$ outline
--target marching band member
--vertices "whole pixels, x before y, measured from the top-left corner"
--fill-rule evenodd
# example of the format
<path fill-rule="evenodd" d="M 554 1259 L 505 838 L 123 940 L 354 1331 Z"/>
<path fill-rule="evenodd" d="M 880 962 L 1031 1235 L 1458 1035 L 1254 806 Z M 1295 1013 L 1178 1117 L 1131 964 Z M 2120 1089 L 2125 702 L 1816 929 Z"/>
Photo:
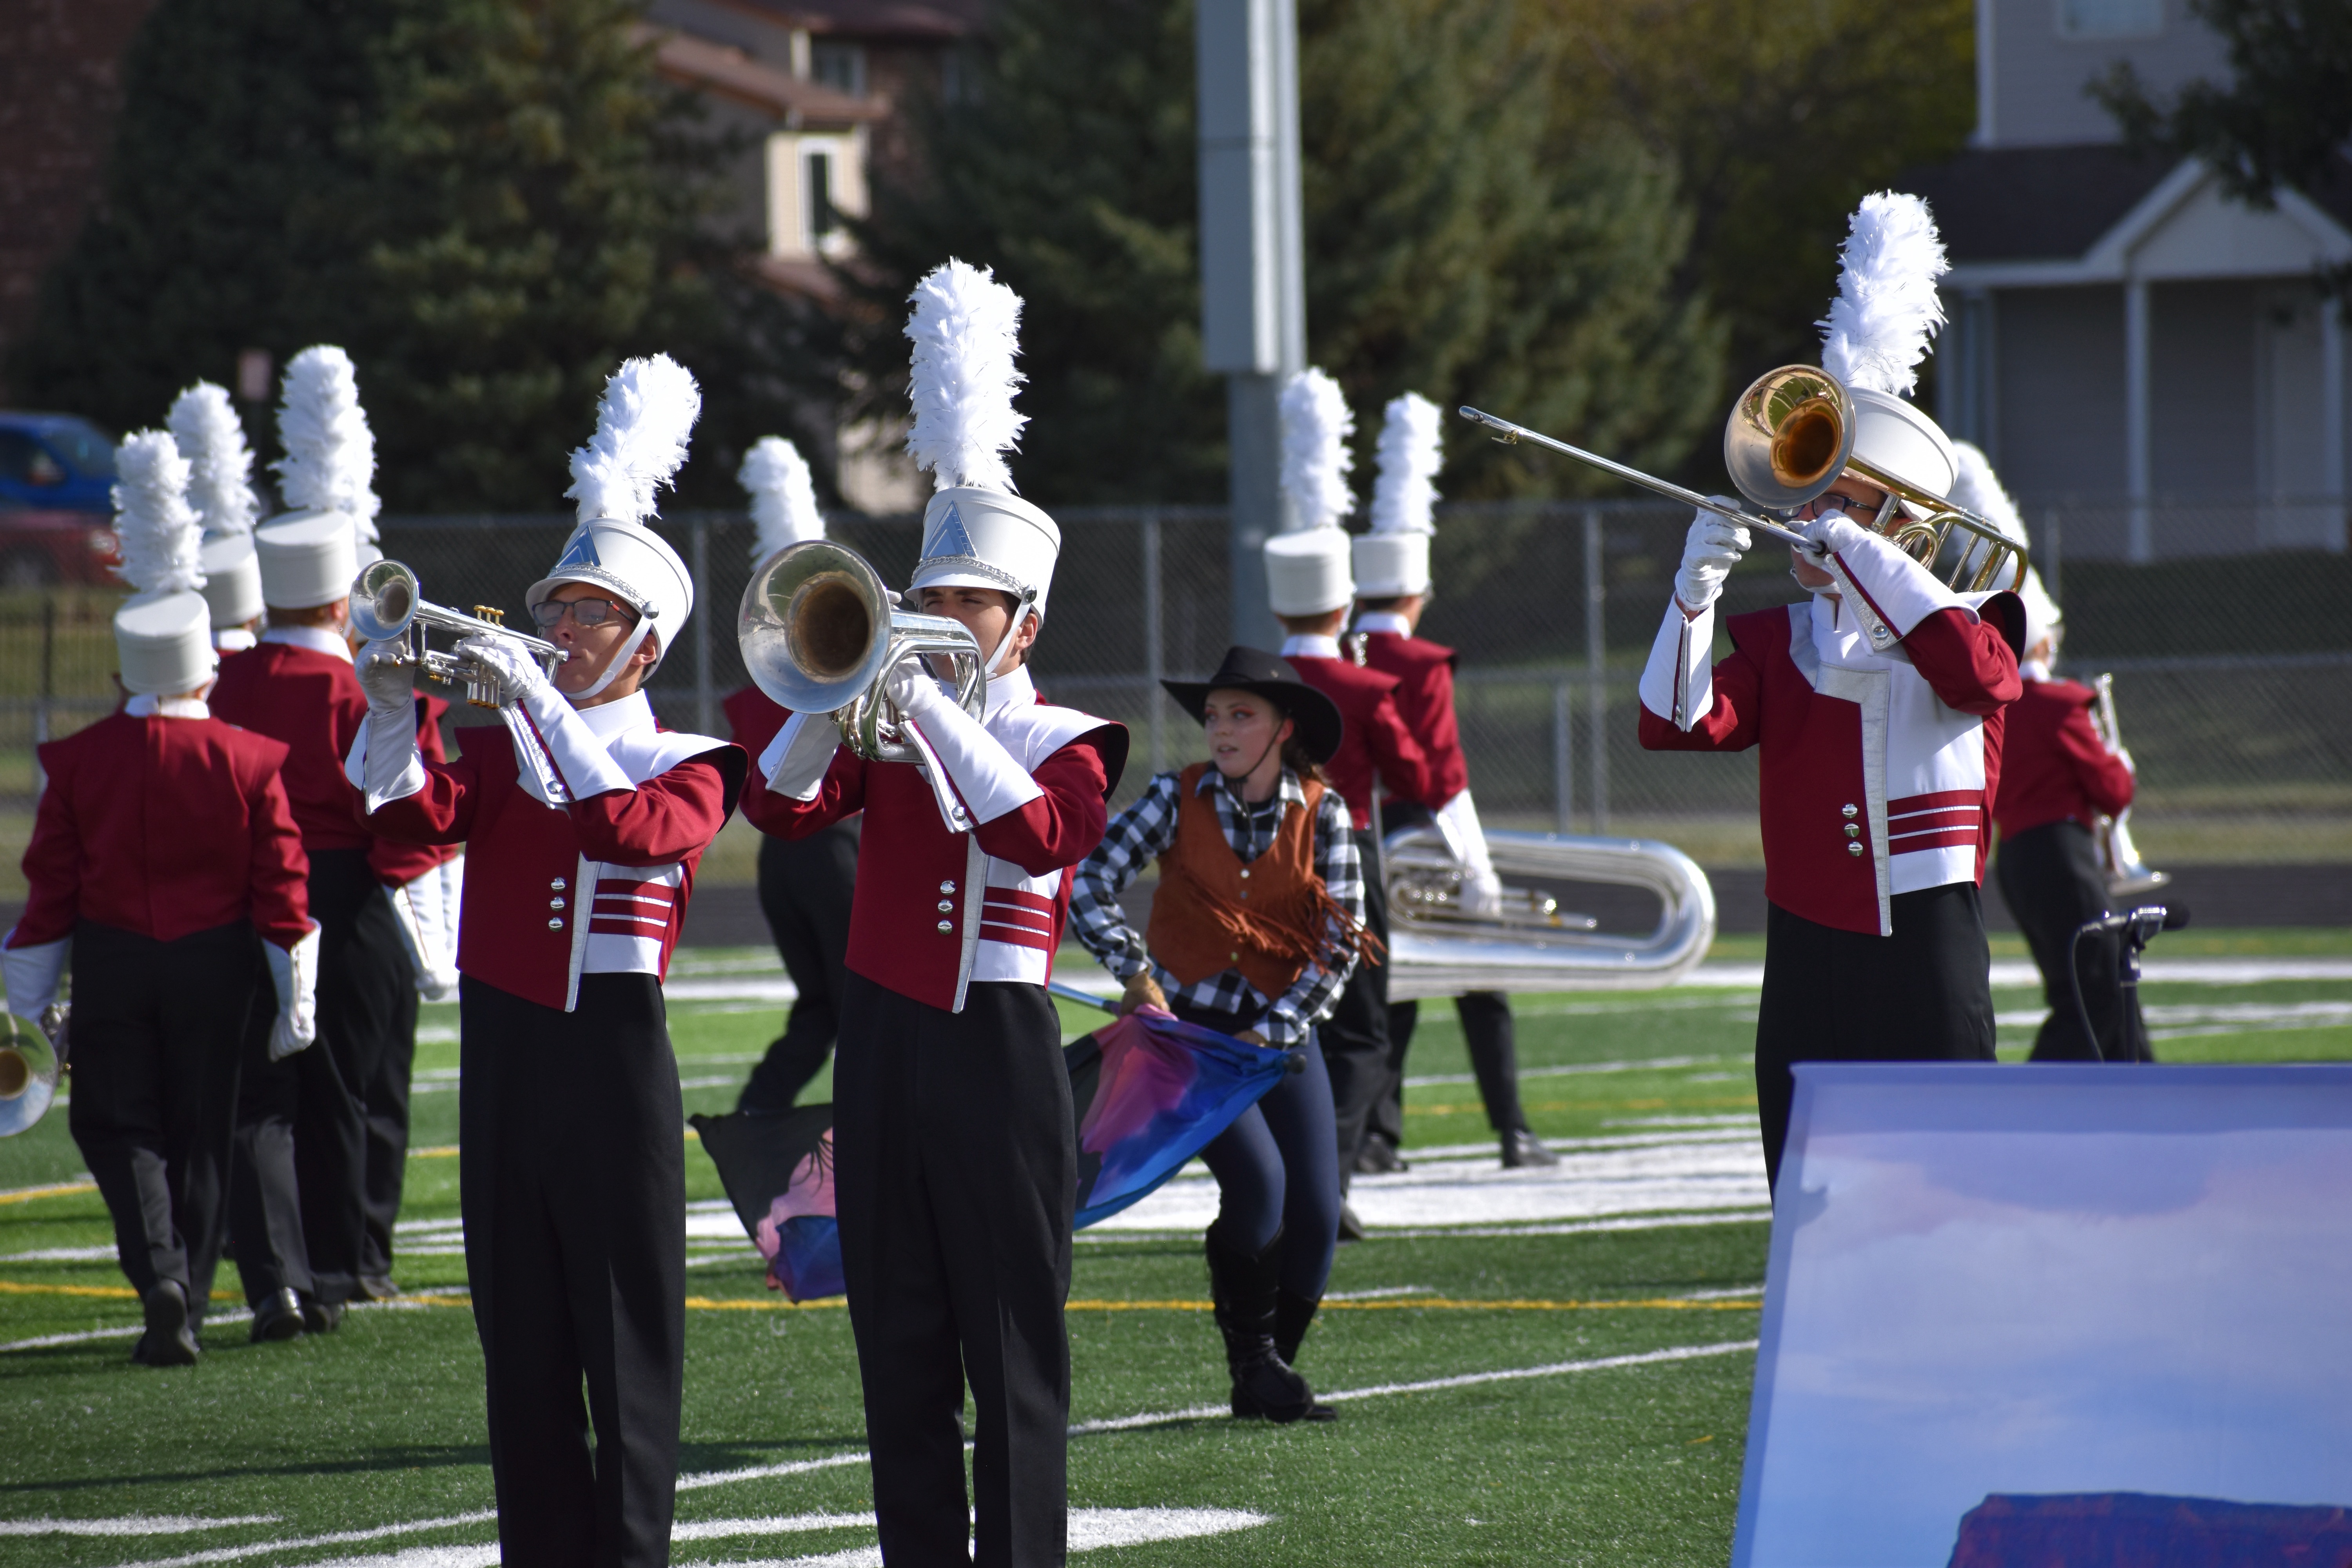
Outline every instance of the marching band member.
<path fill-rule="evenodd" d="M 252 532 L 260 505 L 250 482 L 253 457 L 227 392 L 213 383 L 199 381 L 175 399 L 168 422 L 181 456 L 191 465 L 188 500 L 204 529 L 199 560 L 204 577 L 202 591 L 210 608 L 213 645 L 224 656 L 256 647 L 265 605 Z"/>
<path fill-rule="evenodd" d="M 853 816 L 798 840 L 761 835 L 758 860 L 758 893 L 762 912 L 796 992 L 782 1032 L 754 1068 L 739 1097 L 739 1111 L 785 1111 L 824 1065 L 837 1037 L 857 862 L 859 819 Z M 750 495 L 758 536 L 752 551 L 755 563 L 794 542 L 825 536 L 808 466 L 791 441 L 772 435 L 755 444 L 742 463 L 738 479 Z M 735 742 L 755 757 L 762 752 L 791 714 L 748 684 L 724 700 Z"/>
<path fill-rule="evenodd" d="M 1353 504 L 1345 479 L 1351 459 L 1345 442 L 1353 423 L 1339 387 L 1322 371 L 1310 369 L 1292 378 L 1282 393 L 1283 486 L 1307 526 L 1269 538 L 1264 545 L 1270 604 L 1287 634 L 1280 652 L 1303 679 L 1332 700 L 1343 718 L 1343 739 L 1325 770 L 1348 804 L 1361 849 L 1367 925 L 1380 952 L 1386 952 L 1388 921 L 1376 792 L 1407 803 L 1425 803 L 1433 791 L 1429 761 L 1398 710 L 1395 677 L 1356 665 L 1337 641 L 1354 599 L 1349 536 L 1338 524 Z M 1386 1090 L 1390 1053 L 1386 963 L 1368 959 L 1350 973 L 1339 1002 L 1318 1037 L 1332 1079 L 1342 1184 L 1353 1171 L 1373 1106 Z M 1341 1237 L 1359 1240 L 1363 1233 L 1351 1213 L 1344 1213 Z"/>
<path fill-rule="evenodd" d="M 342 775 L 342 759 L 368 717 L 369 701 L 355 674 L 344 630 L 360 544 L 373 534 L 373 447 L 350 359 L 339 347 L 307 348 L 287 366 L 279 422 L 286 456 L 277 466 L 289 510 L 263 524 L 255 537 L 269 624 L 257 647 L 226 665 L 212 706 L 222 718 L 289 746 L 284 782 L 310 862 L 309 909 L 322 929 L 319 996 L 320 1048 L 274 1063 L 247 1049 L 231 1212 L 233 1241 L 254 1314 L 249 1332 L 257 1342 L 334 1330 L 346 1302 L 361 1298 L 366 1235 L 367 1085 L 404 1031 L 414 1035 L 414 997 L 399 933 L 371 863 L 372 837 L 357 818 L 357 797 Z"/>
<path fill-rule="evenodd" d="M 2026 612 L 2021 696 L 2006 712 L 2000 790 L 1991 810 L 2000 837 L 1992 868 L 2005 905 L 2025 937 L 2042 975 L 2049 1013 L 2037 1033 L 2032 1060 L 2151 1060 L 2136 994 L 2121 985 L 2122 933 L 2094 933 L 2074 942 L 2080 926 L 2108 914 L 2111 899 L 2096 835 L 2098 816 L 2119 816 L 2134 799 L 2135 777 L 2129 755 L 2110 747 L 2091 719 L 2098 696 L 2087 687 L 2056 678 L 2052 669 L 2064 629 L 2062 613 L 2033 570 L 2019 593 Z M 2027 542 L 2022 519 L 1981 451 L 1969 443 L 1955 443 L 1959 474 L 1951 500 L 1994 521 L 2021 543 Z M 2095 1036 L 2084 1038 L 2078 998 Z"/>
<path fill-rule="evenodd" d="M 1301 1066 L 1238 1118 L 1202 1152 L 1221 1190 L 1220 1214 L 1203 1238 L 1214 1312 L 1226 1349 L 1234 1414 L 1281 1422 L 1335 1418 L 1294 1368 L 1301 1342 L 1319 1307 L 1336 1245 L 1341 1199 L 1330 1083 L 1313 1038 L 1360 956 L 1365 930 L 1360 865 L 1343 800 L 1321 772 L 1341 739 L 1339 710 L 1278 658 L 1236 646 L 1206 682 L 1163 681 L 1170 696 L 1204 725 L 1212 761 L 1157 775 L 1078 869 L 1071 915 L 1078 940 L 1124 984 L 1124 1009 L 1157 1005 L 1186 1021 L 1291 1051 Z M 1153 859 L 1161 869 L 1146 932 L 1128 927 L 1118 894 Z"/>
<path fill-rule="evenodd" d="M 279 778 L 288 748 L 212 717 L 204 700 L 215 674 L 194 518 L 183 499 L 188 468 L 167 434 L 149 430 L 130 437 L 119 453 L 122 574 L 138 591 L 113 618 L 125 708 L 38 752 L 47 780 L 24 866 L 30 894 L 23 916 L 0 945 L 10 1011 L 38 1020 L 69 964 L 73 979 L 71 1132 L 112 1217 L 121 1268 L 142 1300 L 145 1325 L 132 1359 L 149 1366 L 192 1364 L 219 1253 L 244 1033 L 249 1011 L 261 1013 L 271 1054 L 299 1052 L 311 1042 L 319 931 L 307 912 L 304 853 Z"/>
<path fill-rule="evenodd" d="M 1357 615 L 1354 646 L 1363 666 L 1397 678 L 1394 702 L 1429 759 L 1433 808 L 1407 801 L 1384 808 L 1381 826 L 1385 834 L 1426 826 L 1438 829 L 1463 868 L 1460 896 L 1466 913 L 1490 916 L 1500 910 L 1501 890 L 1471 794 L 1454 707 L 1454 650 L 1418 637 L 1416 631 L 1431 589 L 1429 560 L 1436 474 L 1442 459 L 1439 409 L 1409 392 L 1390 402 L 1384 412 L 1370 531 L 1352 540 Z M 1471 991 L 1454 998 L 1475 1079 L 1505 1168 L 1553 1166 L 1558 1160 L 1529 1130 L 1519 1100 L 1513 1017 L 1506 994 Z M 1403 1065 L 1417 1023 L 1418 1003 L 1409 999 L 1388 1006 L 1389 1053 L 1384 1091 L 1373 1107 L 1356 1167 L 1360 1171 L 1402 1170 Z"/>
<path fill-rule="evenodd" d="M 1798 1060 L 1992 1059 L 1994 1029 L 1979 891 L 2000 764 L 2003 709 L 2019 696 L 2015 645 L 2022 617 L 2014 595 L 1958 596 L 1876 531 L 1892 498 L 1850 470 L 1798 513 L 1812 545 L 1792 552 L 1792 571 L 1811 601 L 1728 618 L 1732 654 L 1710 668 L 1715 598 L 1749 542 L 1747 530 L 1704 511 L 1694 521 L 1672 601 L 1640 684 L 1642 743 L 1652 750 L 1762 751 L 1760 812 L 1767 863 L 1768 949 L 1757 1038 L 1756 1074 L 1767 1172 L 1777 1177 Z M 1864 198 L 1843 250 L 1841 291 L 1825 325 L 1823 366 L 1850 386 L 1859 418 L 1853 454 L 1938 496 L 1952 486 L 1955 458 L 1945 434 L 1905 398 L 1940 312 L 1933 281 L 1944 269 L 1942 248 L 1922 201 L 1884 193 Z M 1874 650 L 1849 600 L 1863 598 L 1900 641 Z"/>
<path fill-rule="evenodd" d="M 951 259 L 914 290 L 910 455 L 936 477 L 908 599 L 925 613 L 956 618 L 974 634 L 988 674 L 985 715 L 976 721 L 913 659 L 889 672 L 886 695 L 938 756 L 942 780 L 910 763 L 867 763 L 843 746 L 831 716 L 794 714 L 759 760 L 765 784 L 748 791 L 745 814 L 765 832 L 802 838 L 862 808 L 866 814 L 835 1074 L 835 1181 L 843 1264 L 860 1364 L 882 1553 L 895 1563 L 964 1562 L 972 1539 L 980 1563 L 1057 1564 L 1065 1559 L 1069 1361 L 1062 1313 L 1068 1289 L 1077 1153 L 1059 1020 L 1045 987 L 1068 910 L 1068 871 L 1098 845 L 1128 746 L 1124 727 L 1039 700 L 1025 663 L 1042 624 L 1061 536 L 1048 515 L 1013 494 L 1003 455 L 1026 420 L 1012 411 L 1020 300 L 985 272 Z M 967 1379 L 976 1405 L 972 1511 L 967 1512 L 961 1409 Z"/>
<path fill-rule="evenodd" d="M 684 1178 L 681 1097 L 660 984 L 677 939 L 698 862 L 733 808 L 746 761 L 730 742 L 660 729 L 642 688 L 692 614 L 692 576 L 675 551 L 645 526 L 656 491 L 682 464 L 701 399 L 691 376 L 666 356 L 626 362 L 608 384 L 594 439 L 571 460 L 581 521 L 554 566 L 525 595 L 537 627 L 569 656 L 552 678 L 513 639 L 485 634 L 457 645 L 499 681 L 504 730 L 451 763 L 427 763 L 418 752 L 410 675 L 383 643 L 362 650 L 370 715 L 346 762 L 373 830 L 402 841 L 468 846 L 460 940 L 460 1160 L 467 1270 L 487 1377 L 488 1429 L 504 1561 L 514 1564 L 659 1563 L 667 1561 L 683 1379 Z"/>

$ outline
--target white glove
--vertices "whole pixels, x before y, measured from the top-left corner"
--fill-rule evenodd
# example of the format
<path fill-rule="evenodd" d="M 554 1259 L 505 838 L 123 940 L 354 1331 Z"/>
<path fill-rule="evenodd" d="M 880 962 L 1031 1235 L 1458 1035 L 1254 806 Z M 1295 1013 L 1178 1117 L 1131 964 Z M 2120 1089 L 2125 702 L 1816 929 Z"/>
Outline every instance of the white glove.
<path fill-rule="evenodd" d="M 1843 512 L 1832 511 L 1822 513 L 1803 525 L 1801 531 L 1822 556 L 1841 552 L 1851 552 L 1876 536 Z"/>
<path fill-rule="evenodd" d="M 514 639 L 486 634 L 475 634 L 458 641 L 455 652 L 473 655 L 478 664 L 498 686 L 498 707 L 510 708 L 537 697 L 542 690 L 551 689 L 544 670 L 531 656 Z"/>
<path fill-rule="evenodd" d="M 289 950 L 265 939 L 263 949 L 278 1002 L 278 1012 L 271 1029 L 268 1043 L 269 1059 L 277 1062 L 311 1046 L 316 1040 L 316 988 L 321 931 L 314 920 L 309 931 Z"/>
<path fill-rule="evenodd" d="M 398 640 L 368 642 L 362 648 L 356 661 L 358 679 L 373 713 L 407 713 L 413 710 L 415 693 L 412 668 L 394 662 L 395 657 L 405 651 L 405 645 Z"/>
<path fill-rule="evenodd" d="M 1491 919 L 1500 915 L 1502 908 L 1502 882 L 1491 867 L 1466 874 L 1460 885 L 1458 894 L 1464 912 L 1475 918 Z"/>
<path fill-rule="evenodd" d="M 804 802 L 814 798 L 842 740 L 834 715 L 795 712 L 778 731 L 757 761 L 761 777 L 770 793 Z"/>
<path fill-rule="evenodd" d="M 1675 582 L 1675 596 L 1686 611 L 1695 614 L 1708 607 L 1718 595 L 1724 581 L 1751 544 L 1748 529 L 1713 512 L 1697 510 L 1686 536 L 1685 551 Z"/>
<path fill-rule="evenodd" d="M 924 666 L 919 656 L 910 655 L 893 667 L 885 679 L 884 694 L 903 713 L 910 717 L 919 717 L 946 699 L 940 683 Z"/>
<path fill-rule="evenodd" d="M 68 937 L 46 943 L 0 950 L 0 982 L 5 982 L 6 1012 L 38 1023 L 44 1010 L 54 1003 L 68 962 L 71 939 Z"/>

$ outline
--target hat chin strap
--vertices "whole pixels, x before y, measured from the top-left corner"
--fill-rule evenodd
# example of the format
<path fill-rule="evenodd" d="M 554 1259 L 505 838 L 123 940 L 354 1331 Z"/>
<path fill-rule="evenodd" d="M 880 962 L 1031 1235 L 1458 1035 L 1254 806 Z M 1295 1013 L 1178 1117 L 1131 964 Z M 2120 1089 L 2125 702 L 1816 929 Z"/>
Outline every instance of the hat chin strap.
<path fill-rule="evenodd" d="M 1023 624 L 1034 608 L 1037 595 L 1034 589 L 1024 589 L 1021 593 L 1018 604 L 1004 633 L 990 656 L 985 669 L 992 679 L 998 672 L 998 666 L 1010 648 Z"/>
<path fill-rule="evenodd" d="M 617 647 L 603 672 L 592 685 L 578 693 L 571 694 L 568 700 L 576 707 L 583 700 L 595 698 L 605 690 L 656 627 L 654 618 L 641 611 L 636 637 L 625 646 Z"/>

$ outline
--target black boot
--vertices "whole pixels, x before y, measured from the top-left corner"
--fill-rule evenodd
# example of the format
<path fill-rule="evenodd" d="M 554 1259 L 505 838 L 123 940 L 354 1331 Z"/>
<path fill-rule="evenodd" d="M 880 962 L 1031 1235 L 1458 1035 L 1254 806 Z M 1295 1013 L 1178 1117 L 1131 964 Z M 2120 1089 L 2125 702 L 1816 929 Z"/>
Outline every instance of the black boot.
<path fill-rule="evenodd" d="M 1276 1302 L 1274 1337 L 1276 1350 L 1286 1364 L 1295 1366 L 1305 1334 L 1319 1310 L 1319 1300 L 1297 1295 L 1286 1289 L 1278 1289 Z M 1312 1403 L 1303 1419 L 1319 1422 L 1336 1420 L 1338 1413 L 1332 1406 L 1319 1402 Z"/>
<path fill-rule="evenodd" d="M 1213 1224 L 1206 1234 L 1204 1246 L 1215 1320 L 1224 1342 L 1233 1389 L 1232 1408 L 1235 1416 L 1261 1416 L 1278 1424 L 1297 1421 L 1315 1408 L 1310 1388 L 1276 1352 L 1273 1336 L 1276 1318 L 1279 1231 L 1261 1254 L 1252 1257 L 1227 1246 Z"/>

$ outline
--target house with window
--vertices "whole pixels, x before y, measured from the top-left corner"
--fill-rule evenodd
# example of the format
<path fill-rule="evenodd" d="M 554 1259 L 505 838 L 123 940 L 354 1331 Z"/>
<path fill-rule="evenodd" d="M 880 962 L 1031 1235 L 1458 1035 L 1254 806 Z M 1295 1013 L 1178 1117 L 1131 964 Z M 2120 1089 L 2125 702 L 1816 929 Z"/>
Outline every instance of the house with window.
<path fill-rule="evenodd" d="M 2194 79 L 2227 79 L 2222 43 L 2177 0 L 1977 0 L 1979 121 L 1970 147 L 1955 161 L 1906 177 L 1934 209 L 1953 265 L 1944 282 L 1948 322 L 1935 358 L 1937 416 L 1951 434 L 1983 446 L 2036 527 L 2063 525 L 2065 553 L 2137 559 L 2258 549 L 2347 548 L 2347 302 L 2325 280 L 2352 264 L 2352 162 L 2341 158 L 2318 189 L 2284 190 L 2267 209 L 2233 200 L 2202 163 L 2132 155 L 2086 84 L 2124 59 L 2159 94 Z"/>

